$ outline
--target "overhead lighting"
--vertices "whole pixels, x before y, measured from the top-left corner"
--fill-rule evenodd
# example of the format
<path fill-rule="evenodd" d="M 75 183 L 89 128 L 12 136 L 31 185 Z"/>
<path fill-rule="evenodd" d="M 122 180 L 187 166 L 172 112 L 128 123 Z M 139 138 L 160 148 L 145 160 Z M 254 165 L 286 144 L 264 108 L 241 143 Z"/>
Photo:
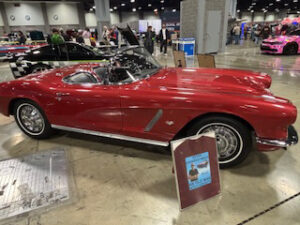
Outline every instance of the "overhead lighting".
<path fill-rule="evenodd" d="M 164 3 L 164 0 L 159 1 L 162 3 Z"/>
<path fill-rule="evenodd" d="M 282 0 L 276 0 L 276 2 L 280 2 Z"/>
<path fill-rule="evenodd" d="M 96 9 L 96 6 L 93 6 L 93 9 Z"/>
<path fill-rule="evenodd" d="M 151 7 L 153 5 L 150 3 L 149 2 L 148 7 Z"/>
<path fill-rule="evenodd" d="M 92 9 L 91 7 L 89 11 L 93 11 L 93 7 Z"/>
<path fill-rule="evenodd" d="M 162 7 L 161 6 L 161 10 L 164 10 L 166 8 Z"/>
<path fill-rule="evenodd" d="M 116 6 L 112 8 L 115 10 L 117 10 L 117 6 Z"/>
<path fill-rule="evenodd" d="M 239 13 L 240 11 L 238 8 L 237 12 Z"/>
<path fill-rule="evenodd" d="M 130 0 L 131 3 L 134 3 L 136 1 L 134 0 Z"/>
<path fill-rule="evenodd" d="M 154 9 L 154 12 L 157 12 L 158 10 L 159 9 Z"/>
<path fill-rule="evenodd" d="M 256 5 L 258 3 L 254 2 L 253 1 L 252 5 Z"/>
<path fill-rule="evenodd" d="M 121 6 L 125 6 L 127 4 L 123 3 L 122 2 Z"/>
<path fill-rule="evenodd" d="M 298 2 L 298 0 L 293 0 L 294 3 Z"/>
<path fill-rule="evenodd" d="M 269 3 L 270 6 L 274 5 L 274 3 Z"/>
<path fill-rule="evenodd" d="M 254 13 L 254 10 L 251 10 L 251 13 Z"/>
<path fill-rule="evenodd" d="M 132 11 L 135 12 L 136 10 L 136 8 L 133 8 Z"/>
<path fill-rule="evenodd" d="M 173 9 L 172 12 L 176 12 L 176 9 Z"/>
<path fill-rule="evenodd" d="M 141 6 L 137 8 L 140 10 L 143 8 Z"/>
<path fill-rule="evenodd" d="M 111 13 L 113 10 L 111 7 L 110 9 Z"/>

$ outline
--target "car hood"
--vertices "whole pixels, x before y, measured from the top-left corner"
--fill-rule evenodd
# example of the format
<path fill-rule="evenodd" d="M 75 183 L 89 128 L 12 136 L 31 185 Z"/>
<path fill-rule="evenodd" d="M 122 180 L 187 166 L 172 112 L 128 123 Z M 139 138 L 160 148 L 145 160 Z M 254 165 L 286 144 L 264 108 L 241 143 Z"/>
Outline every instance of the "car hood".
<path fill-rule="evenodd" d="M 213 92 L 237 94 L 261 95 L 272 94 L 268 89 L 271 84 L 271 80 L 270 76 L 264 73 L 260 73 L 248 71 L 227 69 L 218 69 L 196 68 L 186 68 L 184 69 L 172 68 L 163 69 L 153 76 L 150 79 L 151 88 L 167 89 L 171 91 L 181 91 L 193 93 L 200 92 Z"/>
<path fill-rule="evenodd" d="M 138 46 L 139 44 L 139 42 L 137 38 L 134 34 L 130 27 L 129 28 L 128 24 L 126 28 L 122 28 L 118 27 L 119 32 L 121 33 L 123 37 L 130 45 L 134 46 Z"/>
<path fill-rule="evenodd" d="M 297 38 L 297 36 L 293 35 L 295 36 L 291 36 L 281 35 L 282 36 L 273 37 L 275 38 L 271 37 L 269 38 L 264 40 L 264 41 L 269 42 L 280 42 L 287 41 L 291 40 L 291 41 Z"/>

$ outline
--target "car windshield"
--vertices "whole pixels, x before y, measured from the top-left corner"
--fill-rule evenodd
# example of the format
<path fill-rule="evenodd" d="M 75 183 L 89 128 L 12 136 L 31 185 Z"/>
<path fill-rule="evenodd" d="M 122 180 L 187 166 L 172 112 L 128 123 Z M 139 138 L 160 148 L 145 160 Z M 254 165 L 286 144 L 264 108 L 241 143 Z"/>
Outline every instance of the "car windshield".
<path fill-rule="evenodd" d="M 135 47 L 133 48 L 126 49 L 118 53 L 115 57 L 115 62 L 116 66 L 123 67 L 125 68 L 133 75 L 135 79 L 139 80 L 152 75 L 158 72 L 161 68 L 161 66 L 144 47 Z"/>

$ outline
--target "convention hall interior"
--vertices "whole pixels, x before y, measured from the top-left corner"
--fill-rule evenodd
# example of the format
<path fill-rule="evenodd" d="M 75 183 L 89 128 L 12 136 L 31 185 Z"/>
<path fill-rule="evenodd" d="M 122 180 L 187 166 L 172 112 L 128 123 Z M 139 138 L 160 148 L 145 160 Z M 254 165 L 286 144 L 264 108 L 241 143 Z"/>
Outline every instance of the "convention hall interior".
<path fill-rule="evenodd" d="M 0 225 L 230 225 L 300 225 L 300 146 L 298 142 L 300 97 L 300 0 L 17 0 L 0 1 Z"/>

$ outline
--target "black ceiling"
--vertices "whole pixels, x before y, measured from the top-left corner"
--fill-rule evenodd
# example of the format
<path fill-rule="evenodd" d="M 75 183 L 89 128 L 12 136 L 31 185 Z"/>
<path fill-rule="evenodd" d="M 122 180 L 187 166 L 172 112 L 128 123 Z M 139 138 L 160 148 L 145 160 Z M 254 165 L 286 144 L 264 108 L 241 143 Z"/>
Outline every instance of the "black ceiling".
<path fill-rule="evenodd" d="M 113 11 L 132 11 L 133 7 L 137 10 L 148 11 L 152 11 L 156 9 L 159 11 L 170 9 L 170 10 L 174 9 L 179 10 L 180 8 L 180 2 L 183 0 L 110 0 L 110 6 Z M 300 0 L 237 0 L 237 9 L 243 11 L 268 11 L 272 12 L 276 11 L 279 12 L 283 10 L 290 10 L 291 12 L 295 12 L 300 11 Z M 94 0 L 63 0 L 66 1 L 79 1 L 83 2 L 86 10 L 93 9 L 94 4 Z M 41 1 L 39 0 L 32 0 L 35 1 Z"/>
<path fill-rule="evenodd" d="M 140 10 L 145 11 L 152 11 L 156 9 L 160 11 L 168 9 L 174 10 L 173 9 L 179 10 L 180 8 L 180 1 L 182 0 L 110 0 L 110 8 L 115 11 L 120 11 L 118 10 L 125 11 L 132 11 L 135 7 L 136 11 Z M 94 5 L 94 1 L 92 0 L 87 0 L 89 1 L 84 1 L 86 8 L 86 9 L 90 8 Z"/>
<path fill-rule="evenodd" d="M 283 10 L 289 10 L 294 12 L 300 10 L 300 0 L 238 0 L 237 10 L 238 9 L 242 11 L 269 11 L 273 12 L 275 11 L 279 12 Z"/>
<path fill-rule="evenodd" d="M 160 11 L 168 9 L 175 9 L 180 10 L 180 0 L 135 0 L 132 3 L 131 0 L 110 0 L 111 5 L 111 9 L 115 11 L 132 11 L 133 8 L 136 8 L 138 10 L 148 11 L 156 9 Z M 252 11 L 250 10 L 259 11 L 268 11 L 273 12 L 277 11 L 278 12 L 285 9 L 292 12 L 296 12 L 300 10 L 300 0 L 237 0 L 237 9 L 243 11 Z M 87 0 L 89 1 L 84 1 L 87 8 L 92 7 L 94 0 Z M 123 7 L 122 4 L 126 4 Z M 148 5 L 151 4 L 151 6 Z"/>

